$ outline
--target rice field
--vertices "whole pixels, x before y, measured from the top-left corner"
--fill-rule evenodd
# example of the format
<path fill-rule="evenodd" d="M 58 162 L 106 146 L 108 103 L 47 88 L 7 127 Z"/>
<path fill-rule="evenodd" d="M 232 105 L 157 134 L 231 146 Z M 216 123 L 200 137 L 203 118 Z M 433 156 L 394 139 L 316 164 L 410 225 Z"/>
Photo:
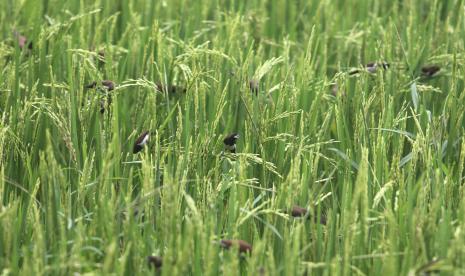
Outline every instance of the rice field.
<path fill-rule="evenodd" d="M 331 1 L 277 0 L 93 0 L 1 0 L 0 11 L 0 275 L 465 275 L 465 204 L 464 197 L 465 121 L 465 6 L 462 0 L 372 0 Z"/>

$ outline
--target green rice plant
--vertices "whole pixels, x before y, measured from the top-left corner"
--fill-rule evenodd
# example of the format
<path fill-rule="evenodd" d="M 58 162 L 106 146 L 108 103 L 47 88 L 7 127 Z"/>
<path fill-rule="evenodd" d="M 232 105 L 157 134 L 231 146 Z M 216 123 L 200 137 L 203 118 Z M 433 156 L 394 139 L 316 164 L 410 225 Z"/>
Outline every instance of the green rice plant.
<path fill-rule="evenodd" d="M 2 275 L 67 275 L 71 274 L 164 275 L 464 275 L 464 138 L 464 1 L 361 1 L 207 0 L 196 1 L 96 0 L 5 0 L 0 2 L 0 269 Z M 226 136 L 239 133 L 234 149 L 223 144 Z M 147 139 L 135 141 L 147 130 Z"/>

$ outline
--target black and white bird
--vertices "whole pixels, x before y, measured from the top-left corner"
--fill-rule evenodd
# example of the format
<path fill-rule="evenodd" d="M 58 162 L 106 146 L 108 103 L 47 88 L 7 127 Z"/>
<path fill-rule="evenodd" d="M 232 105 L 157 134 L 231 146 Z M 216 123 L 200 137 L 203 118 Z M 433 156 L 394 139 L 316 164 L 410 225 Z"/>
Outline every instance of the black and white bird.
<path fill-rule="evenodd" d="M 366 65 L 366 70 L 370 73 L 376 73 L 377 69 L 377 68 L 381 67 L 382 69 L 386 70 L 388 69 L 390 65 L 386 62 L 377 63 L 371 62 Z"/>
<path fill-rule="evenodd" d="M 364 68 L 365 71 L 371 74 L 375 74 L 380 67 L 385 70 L 387 70 L 390 66 L 390 64 L 386 62 L 376 63 L 378 62 L 371 62 L 367 64 L 366 64 Z M 364 70 L 359 69 L 355 69 L 351 71 L 350 70 L 349 75 L 354 75 L 359 73 L 363 71 Z"/>
<path fill-rule="evenodd" d="M 109 80 L 102 80 L 101 82 L 101 86 L 99 86 L 97 85 L 97 81 L 94 81 L 84 87 L 88 89 L 93 89 L 97 88 L 97 90 L 102 91 L 106 90 L 107 91 L 109 92 L 114 90 L 115 88 L 115 84 L 113 81 Z"/>
<path fill-rule="evenodd" d="M 147 143 L 149 139 L 150 134 L 149 131 L 145 131 L 137 138 L 134 144 L 133 151 L 134 155 L 135 154 L 143 150 L 144 147 Z"/>
<path fill-rule="evenodd" d="M 223 142 L 225 146 L 225 149 L 232 153 L 236 153 L 236 143 L 239 137 L 240 137 L 238 133 L 232 133 L 224 138 Z"/>

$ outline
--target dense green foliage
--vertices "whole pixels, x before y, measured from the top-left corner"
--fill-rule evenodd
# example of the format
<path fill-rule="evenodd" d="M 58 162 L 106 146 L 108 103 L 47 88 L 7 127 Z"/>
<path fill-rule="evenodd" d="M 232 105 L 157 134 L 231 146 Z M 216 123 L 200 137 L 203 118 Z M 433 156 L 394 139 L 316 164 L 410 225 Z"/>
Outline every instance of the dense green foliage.
<path fill-rule="evenodd" d="M 465 274 L 464 129 L 465 8 L 462 0 L 429 1 L 305 0 L 163 0 L 1 0 L 0 5 L 0 272 L 4 275 L 71 275 L 75 273 L 193 275 L 304 275 L 412 275 L 426 273 Z M 252 253 L 238 256 L 237 251 L 222 249 L 220 239 L 242 239 L 253 245 Z M 238 131 L 237 154 L 223 152 L 223 138 Z M 141 152 L 133 155 L 133 143 L 144 130 L 151 130 L 150 140 Z M 308 207 L 310 219 L 294 218 L 288 214 L 293 205 Z M 363 63 L 388 61 L 389 69 L 364 72 Z M 148 255 L 163 256 L 163 267 L 155 271 L 146 264 Z M 439 75 L 432 77 L 421 76 L 423 65 L 440 65 Z M 99 87 L 102 80 L 114 80 L 115 91 Z M 84 87 L 97 80 L 96 90 Z M 161 84 L 178 89 L 160 89 Z M 326 225 L 315 222 L 326 217 Z M 348 74 L 359 67 L 359 74 Z"/>

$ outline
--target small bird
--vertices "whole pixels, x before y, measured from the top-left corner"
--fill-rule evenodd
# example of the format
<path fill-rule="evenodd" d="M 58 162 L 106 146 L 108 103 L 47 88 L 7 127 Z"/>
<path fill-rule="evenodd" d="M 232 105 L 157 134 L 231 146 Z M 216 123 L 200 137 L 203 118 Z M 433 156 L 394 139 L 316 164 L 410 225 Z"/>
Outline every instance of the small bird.
<path fill-rule="evenodd" d="M 376 73 L 378 67 L 380 66 L 385 70 L 387 70 L 388 69 L 390 65 L 389 64 L 385 62 L 377 63 L 371 62 L 366 65 L 366 68 L 369 73 Z"/>
<path fill-rule="evenodd" d="M 134 144 L 133 151 L 134 155 L 135 154 L 141 151 L 144 147 L 148 141 L 149 139 L 149 131 L 145 131 L 138 137 Z"/>
<path fill-rule="evenodd" d="M 390 67 L 390 64 L 386 62 L 377 63 L 375 62 L 371 62 L 367 64 L 366 63 L 365 68 L 366 72 L 373 74 L 377 72 L 378 67 L 382 67 L 385 71 L 386 70 Z M 356 69 L 349 72 L 349 75 L 354 75 L 359 73 L 363 70 L 359 69 Z"/>
<path fill-rule="evenodd" d="M 290 212 L 293 217 L 301 217 L 305 216 L 308 212 L 309 211 L 305 208 L 295 205 L 292 208 L 291 212 Z"/>
<path fill-rule="evenodd" d="M 224 138 L 223 142 L 225 146 L 225 149 L 231 152 L 232 153 L 236 153 L 236 143 L 238 138 L 240 137 L 238 133 L 232 133 Z"/>
<path fill-rule="evenodd" d="M 331 88 L 331 92 L 330 92 L 332 96 L 337 97 L 339 91 L 339 87 L 338 84 L 333 84 L 329 87 Z"/>
<path fill-rule="evenodd" d="M 258 94 L 259 90 L 259 81 L 256 79 L 254 78 L 249 81 L 249 87 L 250 91 L 256 95 Z"/>
<path fill-rule="evenodd" d="M 162 257 L 158 256 L 154 256 L 152 255 L 147 257 L 147 262 L 150 268 L 154 268 L 158 269 L 162 267 L 163 261 Z"/>
<path fill-rule="evenodd" d="M 101 99 L 99 103 L 100 103 L 100 112 L 101 114 L 105 113 L 105 107 L 107 100 L 106 102 L 104 98 L 102 99 Z"/>
<path fill-rule="evenodd" d="M 106 87 L 107 90 L 110 91 L 114 90 L 115 86 L 114 82 L 110 80 L 104 80 L 100 83 L 105 87 Z"/>
<path fill-rule="evenodd" d="M 163 93 L 167 92 L 171 94 L 178 93 L 184 93 L 188 90 L 186 88 L 175 85 L 168 85 L 166 86 L 159 82 L 157 83 L 156 84 L 156 88 L 158 92 L 163 92 Z"/>
<path fill-rule="evenodd" d="M 13 32 L 13 33 L 17 40 L 19 48 L 23 50 L 23 49 L 28 48 L 26 49 L 32 50 L 33 46 L 32 41 L 28 43 L 28 40 L 26 36 L 22 35 L 16 31 Z"/>
<path fill-rule="evenodd" d="M 105 89 L 109 92 L 114 90 L 115 86 L 114 82 L 110 80 L 103 80 L 102 79 L 101 84 L 103 87 L 104 90 Z M 84 87 L 88 89 L 93 89 L 97 88 L 97 83 L 98 82 L 94 81 Z M 101 90 L 102 88 L 99 87 L 98 89 Z"/>
<path fill-rule="evenodd" d="M 266 270 L 265 267 L 261 266 L 263 267 L 259 267 L 257 271 L 258 273 L 258 275 L 263 276 L 267 275 L 266 274 Z"/>
<path fill-rule="evenodd" d="M 428 65 L 430 66 L 425 66 L 421 68 L 421 72 L 422 76 L 430 78 L 436 76 L 439 72 L 442 69 L 439 66 L 435 65 Z"/>
<path fill-rule="evenodd" d="M 237 246 L 239 251 L 239 253 L 248 253 L 252 251 L 252 246 L 247 242 L 243 240 L 221 240 L 220 243 L 220 245 L 224 248 L 228 250 L 233 246 Z"/>
<path fill-rule="evenodd" d="M 326 215 L 322 214 L 320 214 L 320 219 L 319 223 L 323 225 L 326 225 L 327 223 L 327 219 Z M 315 217 L 315 223 L 317 222 Z"/>
<path fill-rule="evenodd" d="M 300 217 L 304 217 L 307 216 L 308 212 L 308 209 L 301 207 L 297 205 L 294 205 L 290 211 L 291 216 L 296 218 Z M 319 223 L 323 225 L 326 225 L 326 216 L 322 214 L 321 213 Z M 314 222 L 317 223 L 317 218 L 315 215 L 314 220 Z"/>

